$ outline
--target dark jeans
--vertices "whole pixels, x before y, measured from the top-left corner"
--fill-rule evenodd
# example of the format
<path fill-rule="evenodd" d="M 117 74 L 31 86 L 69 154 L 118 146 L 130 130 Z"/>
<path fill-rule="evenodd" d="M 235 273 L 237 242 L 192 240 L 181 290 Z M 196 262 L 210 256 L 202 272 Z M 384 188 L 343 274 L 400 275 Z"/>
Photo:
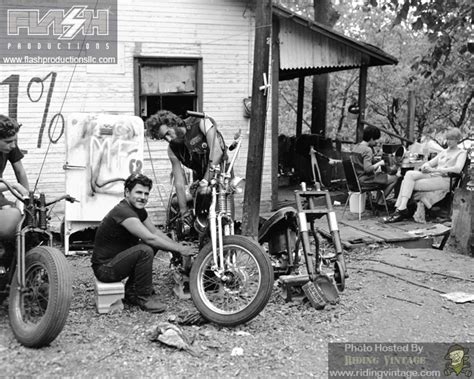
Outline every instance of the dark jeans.
<path fill-rule="evenodd" d="M 147 296 L 151 295 L 153 290 L 152 281 L 152 269 L 154 254 L 153 248 L 145 244 L 139 244 L 117 254 L 112 260 L 107 263 L 94 268 L 94 273 L 97 279 L 107 283 L 120 281 L 128 277 L 125 287 L 125 296 Z"/>

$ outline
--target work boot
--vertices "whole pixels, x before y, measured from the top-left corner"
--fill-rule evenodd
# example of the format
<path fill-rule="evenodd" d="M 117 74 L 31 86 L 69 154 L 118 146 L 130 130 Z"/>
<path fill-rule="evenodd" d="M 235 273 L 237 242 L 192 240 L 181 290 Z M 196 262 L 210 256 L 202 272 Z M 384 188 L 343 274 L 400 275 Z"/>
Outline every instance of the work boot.
<path fill-rule="evenodd" d="M 164 312 L 167 308 L 167 306 L 159 301 L 156 296 L 151 295 L 149 296 L 137 296 L 136 299 L 136 305 L 137 305 L 143 310 L 152 313 L 159 313 Z"/>

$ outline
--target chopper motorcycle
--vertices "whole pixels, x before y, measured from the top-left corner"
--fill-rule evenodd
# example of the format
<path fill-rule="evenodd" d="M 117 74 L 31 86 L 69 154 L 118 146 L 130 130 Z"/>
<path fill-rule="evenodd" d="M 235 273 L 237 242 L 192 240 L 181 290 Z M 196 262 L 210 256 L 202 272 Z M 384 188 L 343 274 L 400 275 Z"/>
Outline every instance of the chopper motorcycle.
<path fill-rule="evenodd" d="M 210 163 L 211 178 L 205 195 L 190 196 L 195 214 L 201 221 L 201 227 L 189 232 L 199 238 L 200 250 L 197 256 L 191 259 L 175 256 L 171 257 L 171 265 L 177 276 L 189 278 L 188 282 L 190 295 L 196 307 L 205 319 L 223 326 L 235 326 L 246 322 L 257 316 L 266 305 L 271 295 L 273 284 L 273 271 L 271 263 L 263 247 L 250 238 L 235 234 L 236 230 L 234 218 L 234 194 L 242 191 L 244 180 L 234 175 L 233 168 L 243 140 L 238 132 L 228 150 L 233 152 L 232 158 L 226 157 L 218 164 Z M 175 194 L 171 194 L 167 210 L 166 232 L 174 239 L 182 241 L 185 235 L 181 221 Z M 210 119 L 217 131 L 217 124 L 213 118 L 203 113 L 188 111 L 190 116 Z"/>
<path fill-rule="evenodd" d="M 68 195 L 62 196 L 54 200 L 47 202 L 43 193 L 37 195 L 30 191 L 29 197 L 24 198 L 4 179 L 0 178 L 0 183 L 5 184 L 7 188 L 23 205 L 23 216 L 17 227 L 15 241 L 9 246 L 9 241 L 0 242 L 4 256 L 0 263 L 0 303 L 8 297 L 8 310 L 10 324 L 15 337 L 23 346 L 37 348 L 49 345 L 61 332 L 65 324 L 68 314 L 72 297 L 72 274 L 68 263 L 63 253 L 53 246 L 53 237 L 48 225 L 48 207 L 62 200 L 73 202 L 78 201 Z M 9 247 L 14 251 L 10 258 L 6 259 L 5 250 Z"/>

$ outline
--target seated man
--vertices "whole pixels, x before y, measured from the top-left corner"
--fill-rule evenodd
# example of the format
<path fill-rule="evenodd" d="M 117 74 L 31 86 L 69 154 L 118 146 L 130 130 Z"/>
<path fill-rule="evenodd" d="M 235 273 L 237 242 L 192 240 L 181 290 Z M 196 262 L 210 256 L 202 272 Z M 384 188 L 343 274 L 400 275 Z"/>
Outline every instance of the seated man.
<path fill-rule="evenodd" d="M 158 301 L 153 294 L 152 275 L 152 268 L 154 255 L 158 249 L 174 252 L 187 256 L 194 254 L 193 249 L 175 242 L 154 226 L 145 208 L 152 185 L 151 179 L 141 174 L 132 174 L 126 180 L 124 186 L 124 198 L 106 215 L 97 229 L 92 257 L 92 268 L 97 279 L 103 282 L 115 282 L 120 281 L 128 277 L 125 287 L 125 301 L 133 305 L 137 305 L 143 310 L 155 313 L 164 311 L 167 307 Z"/>
<path fill-rule="evenodd" d="M 359 180 L 362 185 L 379 185 L 383 187 L 385 196 L 386 198 L 396 185 L 398 178 L 396 175 L 390 175 L 382 172 L 381 168 L 385 163 L 383 159 L 377 162 L 374 161 L 374 153 L 373 149 L 381 135 L 380 130 L 374 126 L 367 126 L 363 132 L 363 141 L 354 147 L 352 152 L 358 154 L 360 158 L 360 161 L 355 160 L 354 164 Z M 384 206 L 383 199 L 379 198 L 377 200 L 377 206 Z"/>
<path fill-rule="evenodd" d="M 19 130 L 19 126 L 16 121 L 4 115 L 0 115 L 0 177 L 3 177 L 3 173 L 6 167 L 7 162 L 10 162 L 16 177 L 17 182 L 10 183 L 14 189 L 24 196 L 28 196 L 29 185 L 25 170 L 21 160 L 24 156 L 17 145 L 17 134 Z M 8 201 L 2 193 L 7 190 L 5 185 L 0 182 L 0 266 L 8 266 L 13 256 L 15 231 L 21 219 L 21 214 L 13 202 Z"/>
<path fill-rule="evenodd" d="M 204 193 L 207 188 L 207 184 L 210 178 L 209 163 L 218 164 L 224 156 L 226 148 L 224 140 L 220 132 L 215 129 L 209 120 L 193 117 L 189 117 L 183 120 L 172 112 L 160 110 L 146 121 L 147 133 L 154 139 L 164 139 L 169 143 L 168 150 L 168 156 L 171 163 L 180 213 L 183 224 L 187 228 L 183 232 L 187 235 L 192 225 L 192 216 L 188 208 L 185 187 L 186 183 L 184 171 L 182 165 L 193 170 L 194 181 L 200 181 L 199 191 Z M 196 230 L 201 231 L 206 227 L 206 216 L 200 217 L 200 210 L 194 209 L 197 216 L 194 226 Z"/>

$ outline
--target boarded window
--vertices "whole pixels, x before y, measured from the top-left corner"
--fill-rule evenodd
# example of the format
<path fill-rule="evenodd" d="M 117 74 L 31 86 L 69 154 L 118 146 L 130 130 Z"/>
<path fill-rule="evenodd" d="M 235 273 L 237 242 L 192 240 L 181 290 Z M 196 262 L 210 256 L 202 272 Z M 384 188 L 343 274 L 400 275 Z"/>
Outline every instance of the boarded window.
<path fill-rule="evenodd" d="M 160 110 L 164 109 L 171 111 L 180 116 L 185 117 L 188 110 L 199 110 L 202 102 L 202 63 L 200 59 L 190 58 L 136 58 L 135 63 L 136 77 L 138 86 L 137 90 L 139 108 L 137 112 L 142 118 L 146 118 Z"/>
<path fill-rule="evenodd" d="M 195 65 L 183 65 L 161 66 L 145 66 L 147 65 L 141 67 L 141 95 L 159 95 L 175 93 L 196 93 L 196 69 Z"/>

